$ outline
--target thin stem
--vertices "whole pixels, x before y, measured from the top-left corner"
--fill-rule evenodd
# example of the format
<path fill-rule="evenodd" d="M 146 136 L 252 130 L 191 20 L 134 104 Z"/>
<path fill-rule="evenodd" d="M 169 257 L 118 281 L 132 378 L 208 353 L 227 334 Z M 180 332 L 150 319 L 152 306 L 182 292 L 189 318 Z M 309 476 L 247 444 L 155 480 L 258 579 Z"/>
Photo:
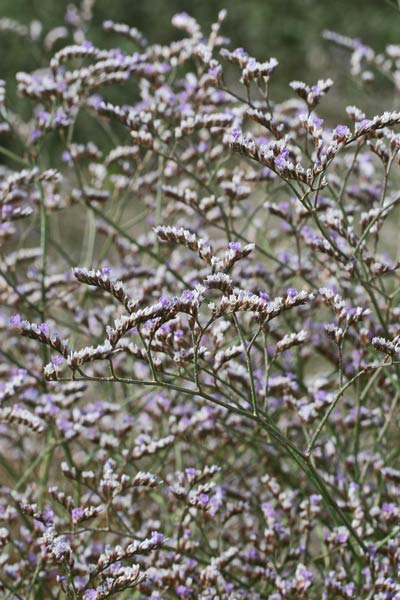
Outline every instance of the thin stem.
<path fill-rule="evenodd" d="M 233 313 L 233 319 L 240 338 L 245 353 L 247 369 L 249 374 L 250 388 L 251 401 L 253 410 L 253 415 L 258 416 L 257 396 L 256 393 L 254 381 L 254 377 L 251 360 L 249 348 L 247 344 L 246 340 L 237 316 Z"/>
<path fill-rule="evenodd" d="M 337 404 L 340 399 L 348 388 L 363 375 L 371 369 L 376 369 L 378 370 L 390 365 L 391 363 L 385 362 L 375 367 L 365 368 L 358 373 L 351 379 L 345 384 L 342 387 L 334 399 L 331 403 L 328 409 L 316 429 L 307 448 L 305 455 L 308 457 L 310 457 L 314 448 L 323 429 L 326 423 Z"/>

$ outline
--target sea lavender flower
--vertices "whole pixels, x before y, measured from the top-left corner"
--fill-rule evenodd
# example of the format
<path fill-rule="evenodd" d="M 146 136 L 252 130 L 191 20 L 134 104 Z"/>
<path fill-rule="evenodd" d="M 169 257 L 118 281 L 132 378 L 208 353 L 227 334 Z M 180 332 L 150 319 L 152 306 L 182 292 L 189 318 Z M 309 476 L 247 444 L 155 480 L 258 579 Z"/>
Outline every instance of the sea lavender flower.
<path fill-rule="evenodd" d="M 400 469 L 393 446 L 398 409 L 399 277 L 395 248 L 384 238 L 396 225 L 398 198 L 395 169 L 399 161 L 399 112 L 390 110 L 374 116 L 350 105 L 333 129 L 324 124 L 324 98 L 334 82 L 325 75 L 314 84 L 292 81 L 290 98 L 275 101 L 269 81 L 277 75 L 277 59 L 257 60 L 242 48 L 228 49 L 221 32 L 224 10 L 208 33 L 187 13 L 176 14 L 172 23 L 184 33 L 175 42 L 152 43 L 132 25 L 105 20 L 103 33 L 126 42 L 109 50 L 90 41 L 92 4 L 87 2 L 67 10 L 66 24 L 40 37 L 36 29 L 0 18 L 0 29 L 43 44 L 43 57 L 50 53 L 49 69 L 17 75 L 17 86 L 25 107 L 18 117 L 18 101 L 10 109 L 6 86 L 0 81 L 0 112 L 8 117 L 0 132 L 12 131 L 16 155 L 0 169 L 0 242 L 3 258 L 0 270 L 0 420 L 3 479 L 0 494 L 0 588 L 21 598 L 36 595 L 94 600 L 130 595 L 157 600 L 164 597 L 284 600 L 290 598 L 398 598 L 397 573 Z M 351 52 L 351 71 L 365 82 L 380 70 L 398 87 L 399 47 L 392 44 L 379 54 L 362 42 L 330 33 L 328 38 Z M 85 112 L 107 135 L 108 145 L 87 127 L 78 128 Z M 59 171 L 47 164 L 54 152 Z"/>

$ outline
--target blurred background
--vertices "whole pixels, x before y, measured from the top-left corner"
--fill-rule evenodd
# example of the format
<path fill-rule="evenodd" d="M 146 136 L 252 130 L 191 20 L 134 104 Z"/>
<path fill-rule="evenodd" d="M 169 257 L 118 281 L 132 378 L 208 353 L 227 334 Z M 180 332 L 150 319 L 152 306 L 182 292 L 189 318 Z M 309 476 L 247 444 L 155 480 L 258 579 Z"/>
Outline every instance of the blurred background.
<path fill-rule="evenodd" d="M 299 0 L 97 0 L 94 7 L 94 16 L 88 32 L 89 39 L 100 46 L 107 47 L 121 43 L 121 39 L 102 33 L 102 22 L 107 19 L 124 22 L 141 30 L 150 42 L 164 43 L 178 38 L 182 35 L 171 26 L 171 17 L 177 12 L 186 11 L 197 19 L 206 34 L 220 9 L 226 8 L 229 14 L 222 32 L 231 39 L 232 47 L 242 46 L 260 61 L 275 56 L 280 62 L 279 72 L 274 78 L 274 96 L 279 98 L 288 93 L 287 83 L 295 78 L 311 83 L 322 77 L 333 77 L 336 86 L 328 96 L 326 110 L 333 118 L 342 114 L 347 104 L 356 102 L 369 112 L 393 108 L 393 89 L 385 80 L 379 81 L 373 95 L 368 88 L 361 90 L 348 74 L 349 55 L 322 38 L 322 30 L 329 29 L 345 35 L 359 38 L 380 52 L 386 45 L 400 42 L 400 14 L 397 0 Z M 42 23 L 44 34 L 52 28 L 63 24 L 70 2 L 65 0 L 0 0 L 0 17 L 9 17 L 27 25 L 36 20 Z M 22 37 L 10 32 L 0 32 L 0 77 L 11 83 L 16 71 L 21 70 L 29 71 L 42 66 L 39 52 L 28 49 Z M 12 83 L 9 92 L 14 93 Z"/>

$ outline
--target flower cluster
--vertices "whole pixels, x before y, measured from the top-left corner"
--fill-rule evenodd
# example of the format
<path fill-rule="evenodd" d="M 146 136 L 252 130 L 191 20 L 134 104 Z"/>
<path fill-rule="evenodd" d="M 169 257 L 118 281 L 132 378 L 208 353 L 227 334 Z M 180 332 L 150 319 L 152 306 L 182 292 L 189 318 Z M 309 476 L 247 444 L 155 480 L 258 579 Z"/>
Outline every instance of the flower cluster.
<path fill-rule="evenodd" d="M 286 100 L 275 101 L 269 93 L 279 65 L 276 59 L 257 60 L 241 48 L 231 49 L 221 33 L 225 10 L 207 34 L 186 12 L 172 18 L 180 38 L 168 44 L 151 43 L 132 25 L 106 20 L 103 33 L 122 47 L 98 48 L 87 38 L 95 2 L 84 0 L 79 7 L 69 6 L 63 27 L 37 33 L 9 19 L 0 19 L 0 27 L 41 46 L 45 61 L 36 72 L 15 74 L 18 90 L 25 103 L 21 118 L 0 81 L 0 143 L 5 162 L 0 168 L 0 596 L 9 599 L 64 598 L 71 600 L 136 599 L 267 600 L 400 600 L 399 422 L 400 326 L 397 221 L 400 112 L 390 111 L 368 118 L 361 108 L 349 105 L 339 124 L 322 120 L 324 100 L 334 82 L 327 77 L 312 83 L 292 81 Z M 381 56 L 359 42 L 328 32 L 325 37 L 350 49 L 352 74 L 372 81 L 372 69 L 384 71 L 398 88 L 400 48 L 390 45 Z M 94 120 L 98 137 L 85 138 Z"/>

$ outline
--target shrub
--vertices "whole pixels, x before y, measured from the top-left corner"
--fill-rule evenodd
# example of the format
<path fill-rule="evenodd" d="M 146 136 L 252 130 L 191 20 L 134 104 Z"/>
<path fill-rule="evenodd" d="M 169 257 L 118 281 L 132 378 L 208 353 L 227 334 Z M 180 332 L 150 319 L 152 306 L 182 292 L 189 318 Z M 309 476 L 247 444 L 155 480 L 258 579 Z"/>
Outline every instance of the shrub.
<path fill-rule="evenodd" d="M 277 103 L 269 95 L 277 60 L 257 61 L 242 49 L 228 50 L 220 32 L 224 11 L 207 37 L 188 14 L 177 14 L 172 22 L 185 36 L 167 46 L 150 45 L 139 31 L 121 23 L 105 22 L 104 31 L 127 37 L 136 47 L 134 52 L 96 48 L 85 38 L 85 15 L 76 12 L 69 29 L 55 30 L 44 39 L 48 51 L 60 37 L 75 41 L 53 54 L 48 70 L 16 74 L 20 95 L 30 100 L 31 114 L 24 120 L 7 103 L 3 85 L 1 96 L 1 128 L 8 165 L 1 168 L 1 379 L 0 397 L 2 486 L 0 490 L 1 581 L 3 598 L 65 598 L 89 600 L 108 598 L 296 599 L 317 598 L 400 599 L 398 420 L 400 324 L 396 228 L 400 137 L 395 132 L 400 112 L 386 112 L 370 119 L 356 106 L 347 107 L 347 125 L 324 126 L 318 104 L 334 83 L 328 78 L 311 85 L 294 80 L 289 100 Z M 370 81 L 376 68 L 398 83 L 398 47 L 389 46 L 382 56 L 359 43 L 328 32 L 327 37 L 351 49 L 353 74 Z M 98 143 L 83 138 L 90 119 L 96 123 Z M 117 105 L 111 99 L 114 88 L 123 100 Z M 239 73 L 240 82 L 226 81 Z"/>

